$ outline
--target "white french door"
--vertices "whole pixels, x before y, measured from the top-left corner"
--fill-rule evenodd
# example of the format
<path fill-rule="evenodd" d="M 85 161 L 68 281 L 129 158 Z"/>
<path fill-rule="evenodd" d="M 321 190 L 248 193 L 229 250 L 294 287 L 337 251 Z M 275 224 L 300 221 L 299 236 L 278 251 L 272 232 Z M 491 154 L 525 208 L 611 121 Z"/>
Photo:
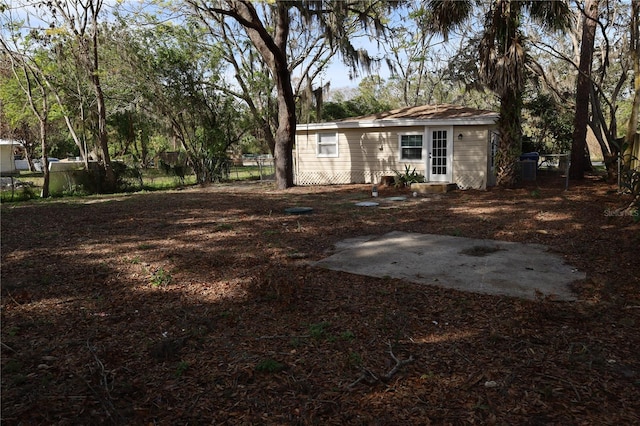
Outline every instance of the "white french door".
<path fill-rule="evenodd" d="M 452 182 L 452 151 L 453 145 L 451 137 L 453 132 L 451 128 L 430 128 L 428 132 L 429 137 L 428 146 L 428 159 L 427 163 L 428 181 L 433 182 Z"/>

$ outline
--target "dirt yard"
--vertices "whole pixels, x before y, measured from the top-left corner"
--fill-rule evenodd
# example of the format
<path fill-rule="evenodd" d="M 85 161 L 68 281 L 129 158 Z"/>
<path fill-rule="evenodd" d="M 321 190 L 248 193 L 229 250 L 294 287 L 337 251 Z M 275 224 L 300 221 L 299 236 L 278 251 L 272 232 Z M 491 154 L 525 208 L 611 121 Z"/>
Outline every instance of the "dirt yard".
<path fill-rule="evenodd" d="M 1 212 L 2 423 L 7 425 L 62 424 L 395 425 L 459 424 L 636 424 L 640 423 L 640 258 L 640 224 L 616 211 L 626 200 L 594 177 L 563 191 L 562 182 L 551 180 L 513 190 L 465 191 L 415 198 L 407 192 L 382 187 L 380 197 L 409 195 L 406 201 L 357 208 L 354 203 L 370 199 L 370 186 L 301 187 L 277 192 L 268 184 L 225 185 L 171 192 L 3 205 Z M 543 298 L 532 301 L 462 292 L 386 278 L 369 278 L 316 268 L 310 264 L 331 254 L 335 243 L 351 237 L 383 234 L 394 230 L 545 244 L 588 276 L 574 285 L 579 302 L 559 302 Z M 312 214 L 287 215 L 286 207 L 313 207 Z"/>

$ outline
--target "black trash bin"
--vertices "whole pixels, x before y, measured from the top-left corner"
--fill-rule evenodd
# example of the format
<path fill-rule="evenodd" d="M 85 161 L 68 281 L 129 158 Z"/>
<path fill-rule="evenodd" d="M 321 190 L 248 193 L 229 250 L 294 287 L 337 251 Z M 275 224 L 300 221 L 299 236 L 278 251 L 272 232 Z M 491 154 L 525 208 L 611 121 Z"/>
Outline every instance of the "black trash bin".
<path fill-rule="evenodd" d="M 539 159 L 540 156 L 538 152 L 530 152 L 528 153 L 524 153 L 520 155 L 520 161 L 524 161 L 529 160 L 535 161 L 536 166 L 537 166 Z"/>
<path fill-rule="evenodd" d="M 536 179 L 537 170 L 539 158 L 540 156 L 538 152 L 530 152 L 528 153 L 523 153 L 520 157 L 520 177 L 522 181 L 535 181 Z"/>

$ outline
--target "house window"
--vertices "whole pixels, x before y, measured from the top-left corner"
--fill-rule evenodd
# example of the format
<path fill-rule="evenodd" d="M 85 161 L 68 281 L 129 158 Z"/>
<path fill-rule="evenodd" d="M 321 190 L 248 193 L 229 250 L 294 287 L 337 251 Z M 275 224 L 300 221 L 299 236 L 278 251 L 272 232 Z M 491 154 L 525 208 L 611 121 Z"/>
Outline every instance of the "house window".
<path fill-rule="evenodd" d="M 421 160 L 422 158 L 423 136 L 420 134 L 415 134 L 411 135 L 400 135 L 400 160 Z"/>
<path fill-rule="evenodd" d="M 337 133 L 319 133 L 317 139 L 317 157 L 338 157 L 338 138 Z"/>

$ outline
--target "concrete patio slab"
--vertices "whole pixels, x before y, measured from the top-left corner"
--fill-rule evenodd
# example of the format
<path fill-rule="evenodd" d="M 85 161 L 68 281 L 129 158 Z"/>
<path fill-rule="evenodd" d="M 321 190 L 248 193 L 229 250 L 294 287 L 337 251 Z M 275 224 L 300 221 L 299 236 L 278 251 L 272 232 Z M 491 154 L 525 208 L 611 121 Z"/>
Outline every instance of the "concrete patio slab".
<path fill-rule="evenodd" d="M 549 252 L 546 246 L 535 244 L 527 244 L 429 234 L 410 233 L 396 231 L 380 236 L 365 236 L 344 241 L 337 244 L 335 253 L 329 257 L 315 263 L 317 267 L 375 277 L 389 277 L 465 291 L 530 299 L 546 295 L 554 300 L 575 301 L 577 296 L 567 287 L 571 282 L 585 278 L 586 274 L 566 264 L 560 256 Z"/>

